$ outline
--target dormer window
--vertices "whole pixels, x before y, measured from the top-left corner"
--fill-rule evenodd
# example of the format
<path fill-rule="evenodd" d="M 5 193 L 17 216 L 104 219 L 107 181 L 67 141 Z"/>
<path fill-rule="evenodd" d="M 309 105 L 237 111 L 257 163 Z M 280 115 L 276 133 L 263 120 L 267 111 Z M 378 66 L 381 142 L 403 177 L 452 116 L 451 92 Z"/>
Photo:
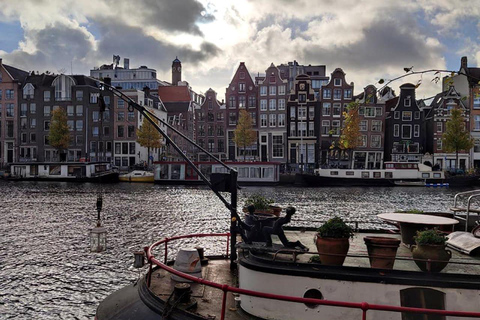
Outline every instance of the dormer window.
<path fill-rule="evenodd" d="M 23 89 L 23 99 L 33 99 L 34 97 L 34 87 L 31 83 L 27 83 Z"/>
<path fill-rule="evenodd" d="M 68 101 L 72 100 L 72 88 L 75 84 L 75 83 L 74 79 L 68 76 L 64 75 L 60 75 L 54 80 L 52 84 L 55 88 L 55 100 L 58 101 Z"/>
<path fill-rule="evenodd" d="M 341 86 L 342 84 L 342 79 L 336 78 L 334 80 L 334 86 Z"/>
<path fill-rule="evenodd" d="M 407 97 L 404 101 L 404 106 L 406 107 L 410 107 L 411 105 L 411 101 L 410 97 Z"/>

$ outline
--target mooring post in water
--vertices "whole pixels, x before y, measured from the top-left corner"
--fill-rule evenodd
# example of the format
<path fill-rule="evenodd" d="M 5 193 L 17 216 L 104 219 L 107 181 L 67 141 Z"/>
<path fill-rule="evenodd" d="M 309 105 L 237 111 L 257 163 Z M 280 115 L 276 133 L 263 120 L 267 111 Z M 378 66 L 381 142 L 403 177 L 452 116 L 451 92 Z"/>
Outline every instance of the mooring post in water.
<path fill-rule="evenodd" d="M 230 186 L 231 200 L 231 209 L 230 207 L 231 215 L 231 224 L 230 231 L 231 235 L 230 239 L 231 241 L 230 245 L 231 250 L 230 257 L 230 269 L 232 270 L 236 269 L 236 264 L 235 262 L 237 258 L 236 247 L 235 249 L 237 233 L 236 230 L 238 216 L 237 211 L 237 171 L 232 169 L 230 172 L 230 183 L 229 188 Z"/>

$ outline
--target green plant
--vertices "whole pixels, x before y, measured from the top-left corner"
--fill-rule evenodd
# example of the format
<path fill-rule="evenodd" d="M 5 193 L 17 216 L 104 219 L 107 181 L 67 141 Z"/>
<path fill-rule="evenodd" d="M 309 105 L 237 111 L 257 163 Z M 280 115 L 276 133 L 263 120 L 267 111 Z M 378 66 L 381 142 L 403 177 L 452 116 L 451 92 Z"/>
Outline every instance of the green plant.
<path fill-rule="evenodd" d="M 254 205 L 255 209 L 258 210 L 265 210 L 270 208 L 270 205 L 274 203 L 274 200 L 257 194 L 253 194 L 248 197 L 245 201 L 244 207 L 245 206 L 246 207 L 250 205 Z"/>
<path fill-rule="evenodd" d="M 311 256 L 308 262 L 309 263 L 321 263 L 320 258 L 320 256 L 318 255 L 315 255 Z"/>
<path fill-rule="evenodd" d="M 445 245 L 446 243 L 446 237 L 436 229 L 430 229 L 422 231 L 417 231 L 416 235 L 414 238 L 417 245 Z"/>
<path fill-rule="evenodd" d="M 345 223 L 340 217 L 335 217 L 330 219 L 317 229 L 318 236 L 325 238 L 348 238 L 353 237 L 353 232 L 352 228 Z"/>
<path fill-rule="evenodd" d="M 411 209 L 407 210 L 398 210 L 394 212 L 399 213 L 409 213 L 418 214 L 422 214 L 425 212 L 422 210 L 414 209 Z"/>

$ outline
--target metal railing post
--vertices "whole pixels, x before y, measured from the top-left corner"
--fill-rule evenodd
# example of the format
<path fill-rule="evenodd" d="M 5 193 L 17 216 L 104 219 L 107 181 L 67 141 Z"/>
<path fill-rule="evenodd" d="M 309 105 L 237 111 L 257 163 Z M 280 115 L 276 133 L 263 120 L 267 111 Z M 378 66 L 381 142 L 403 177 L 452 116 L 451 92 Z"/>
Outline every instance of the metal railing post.
<path fill-rule="evenodd" d="M 222 303 L 221 320 L 223 320 L 225 319 L 226 307 L 226 302 L 228 290 L 228 285 L 223 285 L 222 290 L 223 292 Z"/>

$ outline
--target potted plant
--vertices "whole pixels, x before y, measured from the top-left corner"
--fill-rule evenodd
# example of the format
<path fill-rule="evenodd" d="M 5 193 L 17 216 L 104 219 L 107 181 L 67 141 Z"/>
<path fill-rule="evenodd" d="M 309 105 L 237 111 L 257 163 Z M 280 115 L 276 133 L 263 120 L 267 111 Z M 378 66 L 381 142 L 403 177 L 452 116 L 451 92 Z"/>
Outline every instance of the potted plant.
<path fill-rule="evenodd" d="M 415 237 L 416 245 L 412 245 L 412 255 L 416 264 L 422 271 L 435 272 L 439 272 L 446 267 L 451 257 L 451 251 L 446 249 L 446 237 L 436 229 L 430 229 L 422 231 L 418 231 Z"/>
<path fill-rule="evenodd" d="M 272 205 L 274 202 L 274 200 L 263 196 L 258 194 L 253 194 L 246 199 L 245 202 L 243 209 L 244 212 L 248 212 L 247 207 L 252 204 L 255 208 L 255 213 L 264 213 L 273 214 L 278 217 L 279 216 L 282 209 L 281 207 L 276 206 Z"/>
<path fill-rule="evenodd" d="M 364 237 L 364 241 L 367 247 L 368 254 L 371 267 L 374 268 L 393 269 L 394 264 L 397 251 L 400 244 L 401 240 L 395 238 L 387 237 L 372 236 Z"/>
<path fill-rule="evenodd" d="M 353 229 L 345 223 L 340 217 L 335 217 L 330 219 L 317 229 L 315 240 L 321 263 L 325 265 L 335 265 L 339 266 L 343 265 L 347 253 L 349 248 L 349 238 L 353 237 Z"/>

